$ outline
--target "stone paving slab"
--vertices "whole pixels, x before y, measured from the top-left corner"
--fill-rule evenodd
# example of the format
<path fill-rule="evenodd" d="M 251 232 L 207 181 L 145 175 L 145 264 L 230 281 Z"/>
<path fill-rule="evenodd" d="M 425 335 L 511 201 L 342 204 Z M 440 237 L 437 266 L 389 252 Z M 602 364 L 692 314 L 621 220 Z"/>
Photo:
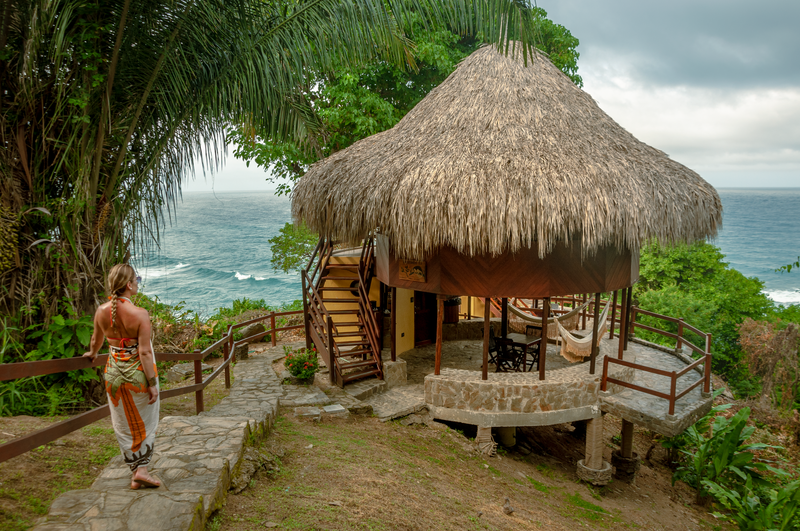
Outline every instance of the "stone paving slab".
<path fill-rule="evenodd" d="M 356 398 L 337 387 L 332 385 L 325 390 L 325 392 L 329 397 L 333 403 L 341 404 L 345 408 L 352 414 L 356 414 L 369 415 L 373 414 L 373 409 L 371 405 Z"/>
<path fill-rule="evenodd" d="M 406 416 L 420 411 L 426 408 L 424 392 L 424 385 L 420 384 L 415 384 L 403 386 L 395 387 L 384 393 L 372 396 L 364 402 L 372 406 L 373 412 L 380 420 L 385 421 Z"/>
<path fill-rule="evenodd" d="M 282 354 L 282 347 L 273 347 L 261 355 L 238 362 L 233 369 L 233 384 L 229 395 L 209 411 L 190 417 L 166 417 L 161 420 L 155 442 L 155 455 L 148 469 L 163 482 L 159 489 L 130 490 L 130 471 L 120 456 L 113 458 L 89 489 L 65 492 L 52 503 L 48 514 L 32 529 L 36 531 L 75 530 L 100 531 L 203 530 L 209 515 L 224 503 L 231 481 L 238 471 L 246 444 L 251 437 L 264 437 L 273 425 L 284 390 L 272 367 L 274 357 Z"/>
<path fill-rule="evenodd" d="M 386 392 L 388 388 L 386 381 L 373 377 L 370 378 L 349 383 L 344 386 L 344 392 L 359 400 L 364 401 L 373 396 L 379 394 Z"/>

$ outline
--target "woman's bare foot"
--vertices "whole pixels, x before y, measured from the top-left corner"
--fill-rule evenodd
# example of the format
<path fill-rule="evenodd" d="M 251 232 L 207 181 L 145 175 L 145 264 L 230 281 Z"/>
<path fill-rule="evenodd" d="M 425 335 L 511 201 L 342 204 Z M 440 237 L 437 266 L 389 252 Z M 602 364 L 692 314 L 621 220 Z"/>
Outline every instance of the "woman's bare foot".
<path fill-rule="evenodd" d="M 132 478 L 131 489 L 136 490 L 142 487 L 156 488 L 161 486 L 160 481 L 156 479 L 148 473 L 146 467 L 139 467 L 134 472 Z"/>

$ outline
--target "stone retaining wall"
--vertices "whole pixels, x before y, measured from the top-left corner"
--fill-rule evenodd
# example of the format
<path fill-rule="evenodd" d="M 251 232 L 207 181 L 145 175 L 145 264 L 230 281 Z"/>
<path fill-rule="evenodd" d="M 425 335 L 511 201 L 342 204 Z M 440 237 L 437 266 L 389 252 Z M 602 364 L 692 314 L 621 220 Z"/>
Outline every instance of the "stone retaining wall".
<path fill-rule="evenodd" d="M 597 417 L 600 413 L 599 404 L 600 381 L 602 376 L 602 358 L 597 361 L 596 375 L 590 375 L 586 364 L 548 372 L 546 380 L 540 381 L 537 373 L 490 373 L 487 380 L 481 380 L 481 372 L 455 369 L 443 369 L 439 376 L 429 375 L 425 377 L 425 399 L 435 418 L 450 420 L 483 426 L 526 426 L 554 424 Z M 611 364 L 608 376 L 628 382 L 633 381 L 634 369 Z M 608 385 L 608 394 L 620 392 L 623 388 L 617 385 Z M 632 356 L 626 356 L 627 361 L 635 361 Z"/>

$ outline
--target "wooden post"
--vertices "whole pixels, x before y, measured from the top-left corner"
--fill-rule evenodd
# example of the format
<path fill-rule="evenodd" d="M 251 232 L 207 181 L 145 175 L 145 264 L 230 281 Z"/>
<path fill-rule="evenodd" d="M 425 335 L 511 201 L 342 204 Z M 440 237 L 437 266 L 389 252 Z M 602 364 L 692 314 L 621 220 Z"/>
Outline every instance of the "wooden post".
<path fill-rule="evenodd" d="M 227 342 L 228 348 L 229 356 L 234 356 L 235 352 L 234 347 L 233 336 L 233 332 L 229 326 L 228 335 L 229 335 L 228 340 L 228 344 Z M 230 388 L 231 384 L 230 379 L 230 365 L 227 366 L 225 372 L 226 384 L 226 388 Z"/>
<path fill-rule="evenodd" d="M 622 298 L 620 308 L 620 331 L 618 337 L 618 359 L 623 359 L 623 355 L 625 343 L 625 332 L 627 325 L 628 316 L 626 312 L 627 304 L 627 290 L 623 288 L 622 291 Z"/>
<path fill-rule="evenodd" d="M 203 380 L 202 375 L 202 360 L 194 360 L 194 376 L 195 384 L 202 384 Z M 195 392 L 196 404 L 196 413 L 198 414 L 204 411 L 203 390 L 199 390 Z M 199 350 L 195 350 L 195 352 L 199 352 Z"/>
<path fill-rule="evenodd" d="M 277 345 L 277 332 L 275 331 L 276 327 L 276 321 L 275 316 L 273 311 L 270 316 L 271 331 L 271 339 L 272 345 L 273 347 Z"/>
<path fill-rule="evenodd" d="M 603 362 L 604 366 L 603 368 L 603 372 L 601 380 L 601 391 L 605 392 L 607 389 L 608 365 L 609 367 L 609 356 L 605 356 Z"/>
<path fill-rule="evenodd" d="M 391 337 L 391 359 L 394 363 L 396 360 L 397 353 L 396 338 L 396 329 L 397 307 L 396 303 L 397 297 L 397 291 L 396 287 L 391 287 L 391 323 L 390 327 Z"/>
<path fill-rule="evenodd" d="M 676 352 L 680 352 L 682 348 L 682 337 L 684 330 L 684 319 L 679 317 L 678 326 L 677 339 L 676 348 Z"/>
<path fill-rule="evenodd" d="M 613 296 L 613 300 L 612 304 L 611 315 L 610 334 L 609 339 L 613 339 L 616 321 L 617 301 L 618 291 L 614 291 Z"/>
<path fill-rule="evenodd" d="M 484 312 L 484 324 L 483 347 L 482 374 L 482 380 L 488 380 L 488 362 L 489 340 L 489 332 L 491 324 L 490 321 L 490 302 L 488 298 L 484 298 L 485 309 Z"/>
<path fill-rule="evenodd" d="M 545 380 L 545 370 L 547 346 L 547 330 L 548 326 L 547 322 L 549 318 L 550 308 L 550 298 L 546 296 L 543 300 L 542 331 L 540 344 L 539 363 L 539 380 Z"/>
<path fill-rule="evenodd" d="M 223 347 L 223 360 L 226 361 L 228 360 L 231 354 L 228 342 L 226 342 Z M 230 364 L 228 364 L 225 369 L 225 382 L 226 388 L 230 389 Z"/>
<path fill-rule="evenodd" d="M 437 296 L 437 331 L 436 340 L 435 363 L 435 375 L 440 375 L 441 361 L 442 335 L 444 312 L 443 299 Z"/>
<path fill-rule="evenodd" d="M 704 367 L 704 380 L 703 393 L 710 393 L 711 368 L 711 364 L 712 356 L 710 352 L 712 334 L 706 334 L 705 360 Z"/>
<path fill-rule="evenodd" d="M 310 326 L 310 320 L 309 309 L 306 290 L 307 288 L 306 282 L 306 278 L 307 272 L 303 271 L 301 275 L 303 298 L 303 316 L 305 335 L 306 345 L 306 349 L 309 350 L 313 347 L 311 345 Z"/>
<path fill-rule="evenodd" d="M 501 337 L 506 340 L 508 333 L 508 311 L 507 307 L 508 303 L 508 298 L 501 298 L 501 302 L 502 306 L 501 311 Z"/>
<path fill-rule="evenodd" d="M 467 320 L 471 320 L 471 316 L 472 314 L 471 310 L 472 300 L 471 296 L 467 296 Z"/>
<path fill-rule="evenodd" d="M 674 415 L 676 397 L 677 377 L 677 372 L 672 370 L 671 375 L 671 383 L 669 403 L 669 415 Z"/>
<path fill-rule="evenodd" d="M 632 293 L 633 287 L 631 286 L 627 289 L 627 293 L 626 310 L 627 316 L 625 321 L 626 323 L 626 328 L 624 336 L 624 350 L 627 350 L 628 346 L 629 334 L 630 336 L 632 328 L 631 325 L 631 317 L 632 297 Z"/>
<path fill-rule="evenodd" d="M 596 368 L 596 359 L 599 347 L 598 342 L 598 325 L 600 309 L 600 298 L 601 294 L 599 292 L 595 294 L 593 317 L 592 341 L 591 346 L 590 369 L 590 374 L 594 376 Z"/>
<path fill-rule="evenodd" d="M 586 307 L 582 312 L 582 325 L 581 329 L 584 330 L 586 329 Z M 584 292 L 584 294 L 582 294 L 582 303 L 585 303 L 587 300 L 587 296 Z"/>
<path fill-rule="evenodd" d="M 333 324 L 332 317 L 328 314 L 326 325 L 327 334 L 326 343 L 326 347 L 328 350 L 328 356 L 330 361 L 329 374 L 331 383 L 339 385 L 341 374 L 338 374 L 338 362 L 336 356 L 336 350 L 333 335 Z"/>
<path fill-rule="evenodd" d="M 628 459 L 632 458 L 633 450 L 633 444 L 634 424 L 631 422 L 624 419 L 622 420 L 621 439 L 621 449 L 620 451 L 621 457 Z"/>

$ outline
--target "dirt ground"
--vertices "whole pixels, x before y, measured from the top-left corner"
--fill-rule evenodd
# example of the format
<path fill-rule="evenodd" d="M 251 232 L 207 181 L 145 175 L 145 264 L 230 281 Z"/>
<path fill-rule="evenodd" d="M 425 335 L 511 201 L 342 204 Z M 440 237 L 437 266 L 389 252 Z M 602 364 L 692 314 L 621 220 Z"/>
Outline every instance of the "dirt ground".
<path fill-rule="evenodd" d="M 518 440 L 524 439 L 535 450 L 528 455 L 502 449 L 499 457 L 487 458 L 477 453 L 468 438 L 470 426 L 437 424 L 405 426 L 399 422 L 380 423 L 376 418 L 360 416 L 316 422 L 298 419 L 286 408 L 264 447 L 279 459 L 279 472 L 262 473 L 239 495 L 230 494 L 226 506 L 212 517 L 208 530 L 313 529 L 340 530 L 361 529 L 378 530 L 547 529 L 632 529 L 680 531 L 730 528 L 721 524 L 704 510 L 692 504 L 694 491 L 682 483 L 671 486 L 671 471 L 658 461 L 666 457 L 662 450 L 653 453 L 653 462 L 644 462 L 635 486 L 617 481 L 599 489 L 579 482 L 575 473 L 575 462 L 583 456 L 584 441 L 571 425 L 519 430 Z M 637 432 L 635 450 L 644 456 L 650 446 L 649 434 Z M 606 415 L 606 440 L 619 433 L 620 421 Z M 505 498 L 514 510 L 510 515 L 504 511 Z M 609 443 L 607 460 L 614 446 Z"/>

